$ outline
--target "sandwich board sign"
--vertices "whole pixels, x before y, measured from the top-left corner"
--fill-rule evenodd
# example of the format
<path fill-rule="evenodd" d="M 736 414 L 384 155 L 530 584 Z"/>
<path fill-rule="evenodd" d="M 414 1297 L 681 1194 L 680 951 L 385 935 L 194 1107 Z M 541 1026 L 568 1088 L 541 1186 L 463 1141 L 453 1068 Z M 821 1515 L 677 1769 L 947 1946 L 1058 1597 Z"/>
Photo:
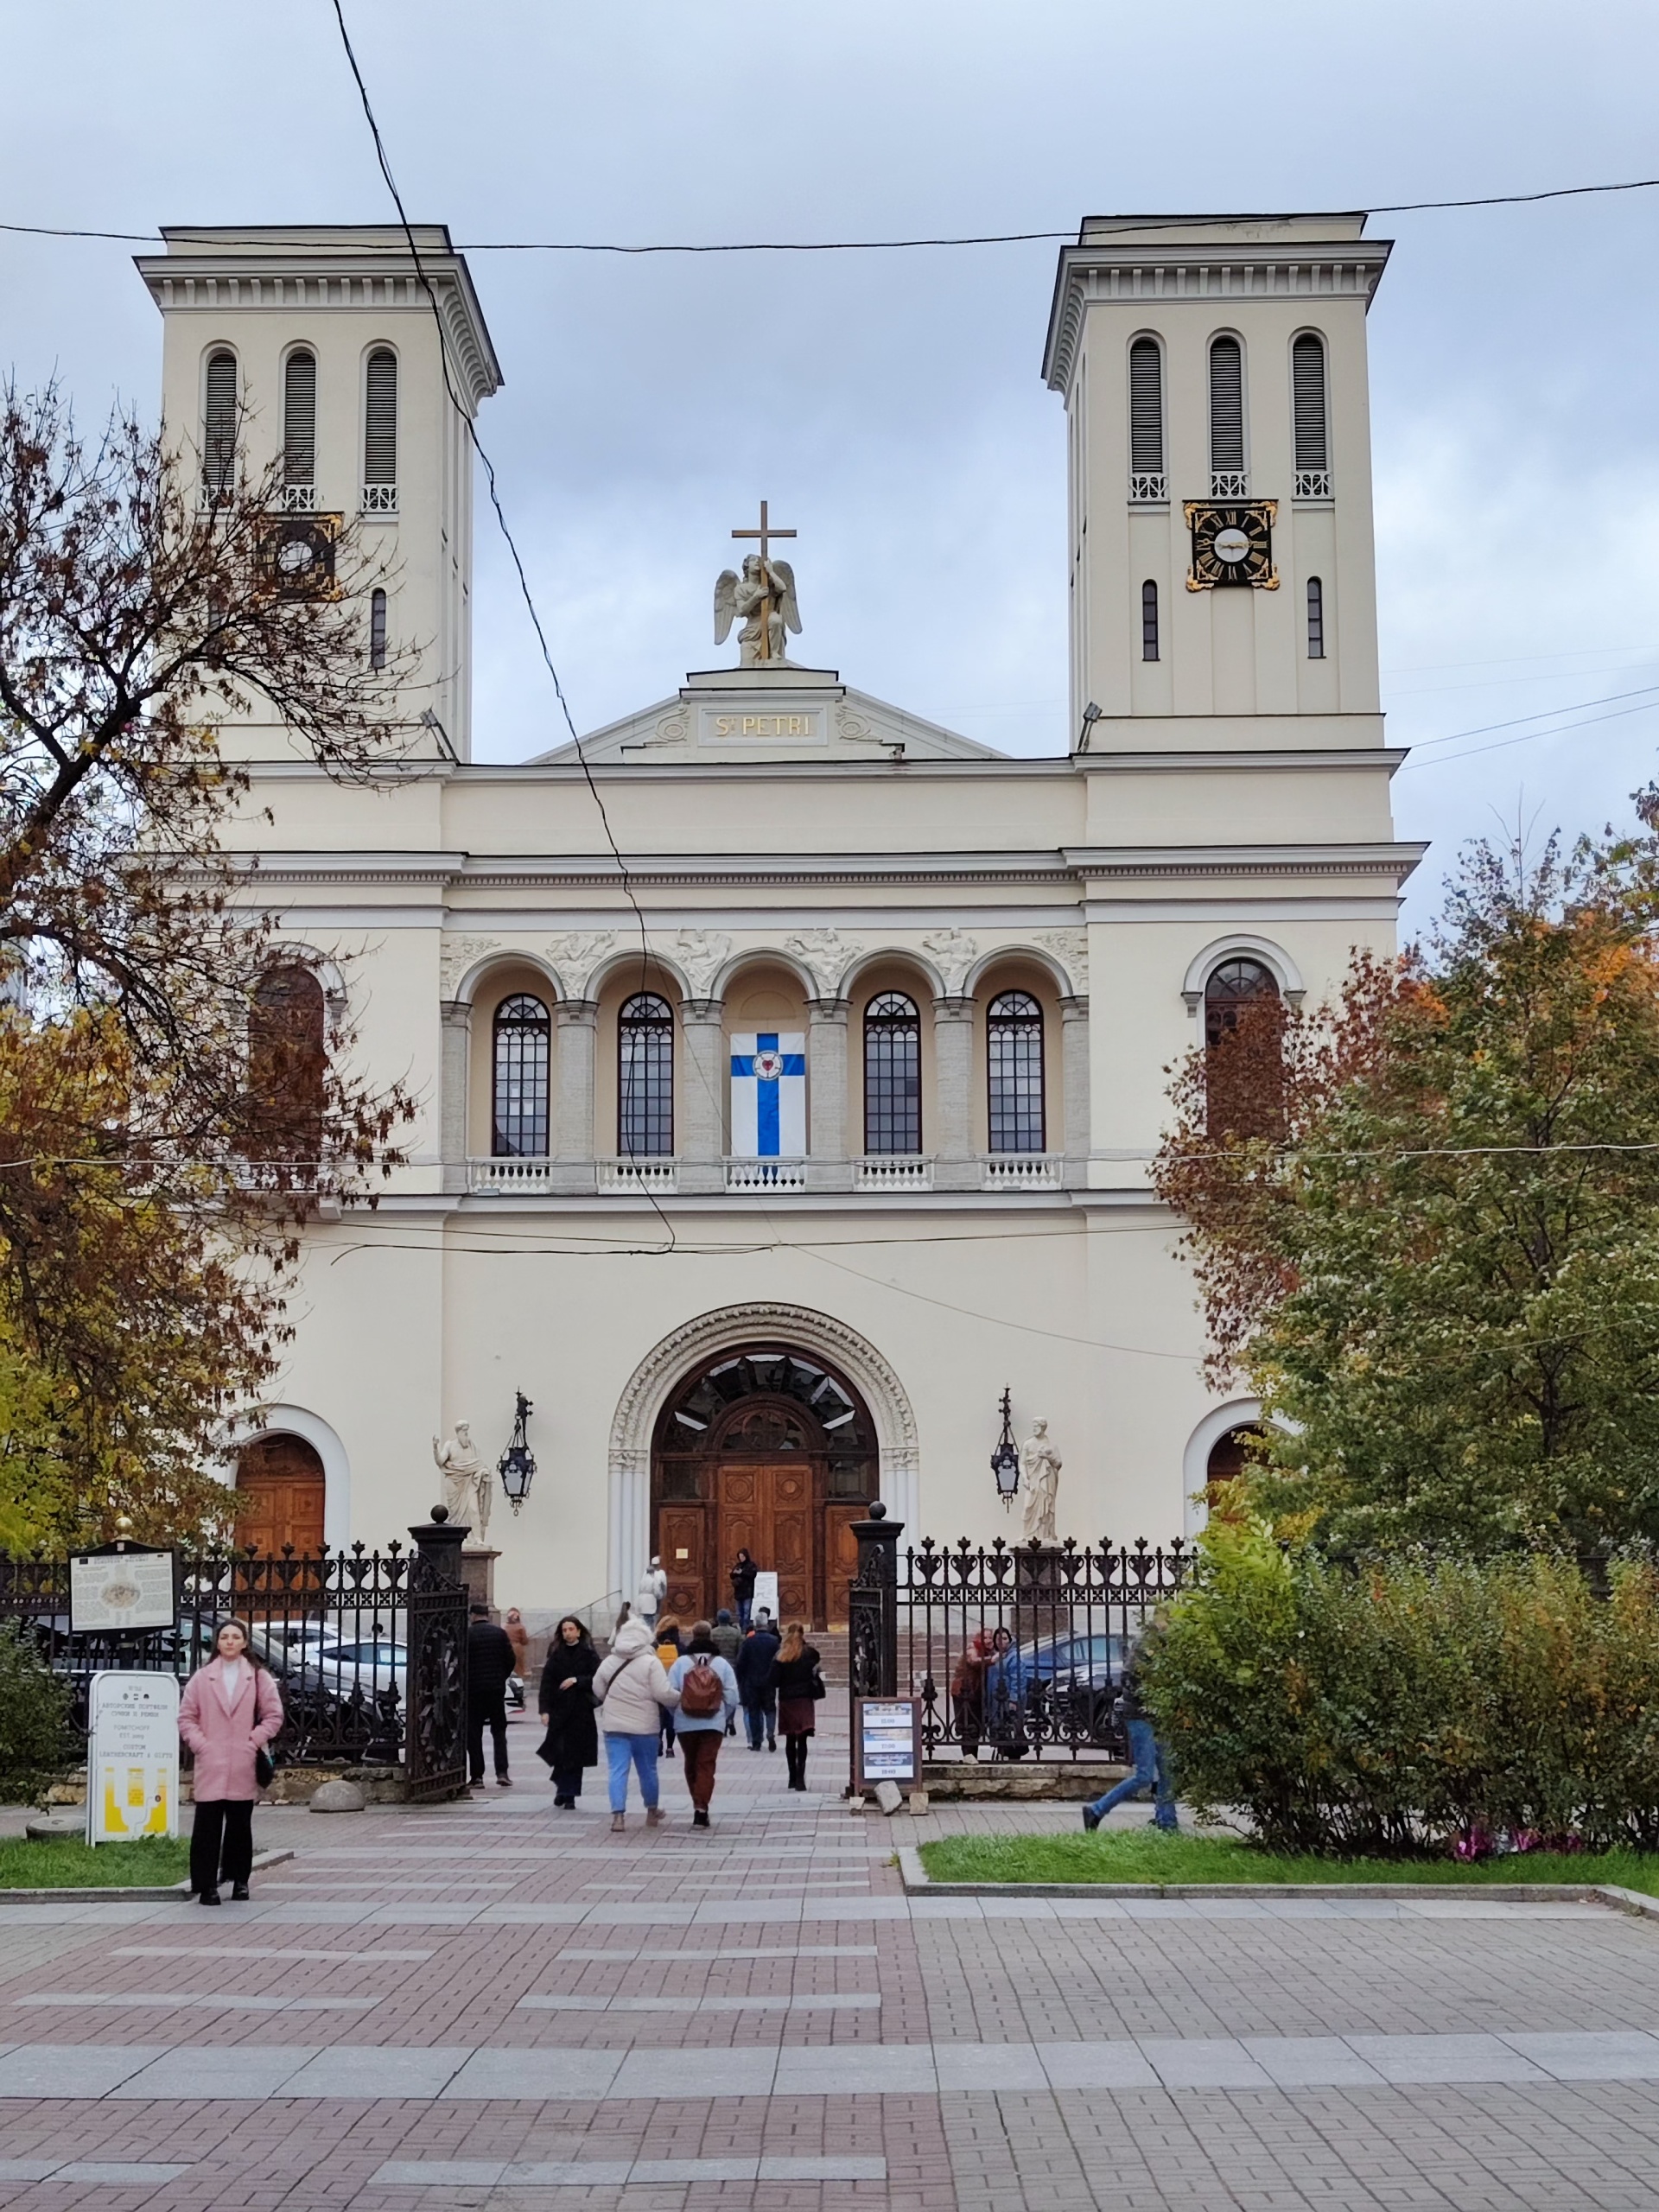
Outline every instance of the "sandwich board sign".
<path fill-rule="evenodd" d="M 179 1834 L 179 1684 L 169 1673 L 108 1669 L 93 1674 L 90 1688 L 86 1834 L 89 1844 Z"/>
<path fill-rule="evenodd" d="M 763 1611 L 769 1614 L 774 1624 L 779 1622 L 779 1578 L 776 1570 L 757 1570 L 752 1604 L 752 1618 L 758 1616 Z"/>
<path fill-rule="evenodd" d="M 921 1780 L 921 1700 L 917 1698 L 859 1697 L 854 1700 L 854 1783 L 860 1789 L 887 1781 L 903 1786 L 917 1787 Z"/>

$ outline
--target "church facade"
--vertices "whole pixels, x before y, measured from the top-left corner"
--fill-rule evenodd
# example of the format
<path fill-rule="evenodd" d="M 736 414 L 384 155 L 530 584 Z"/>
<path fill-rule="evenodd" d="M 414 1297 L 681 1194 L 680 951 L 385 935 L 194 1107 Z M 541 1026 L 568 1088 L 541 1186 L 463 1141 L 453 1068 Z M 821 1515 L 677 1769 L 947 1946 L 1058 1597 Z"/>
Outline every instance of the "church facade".
<path fill-rule="evenodd" d="M 1061 255 L 1043 372 L 1069 417 L 1071 751 L 1053 758 L 1003 757 L 804 662 L 778 531 L 738 550 L 720 588 L 741 647 L 618 723 L 515 765 L 471 758 L 471 472 L 464 423 L 501 378 L 469 273 L 440 228 L 416 232 L 425 286 L 396 230 L 190 231 L 138 265 L 163 317 L 166 420 L 205 455 L 228 404 L 285 461 L 283 524 L 298 537 L 347 514 L 391 556 L 365 621 L 365 652 L 414 646 L 431 742 L 368 786 L 331 783 L 274 727 L 238 727 L 254 785 L 240 830 L 289 966 L 366 1069 L 419 1101 L 408 1155 L 378 1204 L 311 1226 L 278 1400 L 226 1460 L 257 1541 L 385 1544 L 442 1494 L 434 1446 L 467 1422 L 487 1478 L 496 1599 L 533 1612 L 616 1604 L 660 1553 L 677 1611 L 720 1603 L 739 1546 L 776 1571 L 787 1614 L 843 1619 L 854 1521 L 878 1497 L 917 1538 L 1020 1536 L 989 1471 L 1005 1388 L 1020 1439 L 1042 1418 L 1062 1462 L 1054 1514 L 1059 1538 L 1161 1541 L 1194 1527 L 1198 1498 L 1260 1409 L 1205 1384 L 1201 1327 L 1173 1221 L 1147 1185 L 1173 1065 L 1249 997 L 1320 1000 L 1338 984 L 1354 946 L 1392 947 L 1399 887 L 1419 853 L 1394 838 L 1377 684 L 1364 316 L 1389 250 L 1351 217 L 1091 219 Z M 523 1393 L 537 1475 L 516 1514 L 493 1476 Z"/>

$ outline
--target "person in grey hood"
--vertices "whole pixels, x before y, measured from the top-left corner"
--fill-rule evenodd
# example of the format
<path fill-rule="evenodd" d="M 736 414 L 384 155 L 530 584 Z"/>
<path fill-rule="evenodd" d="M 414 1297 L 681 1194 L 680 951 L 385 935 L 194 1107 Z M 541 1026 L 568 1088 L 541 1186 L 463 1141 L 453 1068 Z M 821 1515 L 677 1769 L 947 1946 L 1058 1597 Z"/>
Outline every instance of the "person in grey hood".
<path fill-rule="evenodd" d="M 606 1743 L 613 1832 L 624 1830 L 630 1767 L 637 1770 L 648 1826 L 660 1823 L 658 1752 L 662 1715 L 677 1707 L 680 1700 L 657 1655 L 652 1633 L 641 1620 L 632 1619 L 618 1630 L 611 1650 L 594 1676 L 594 1689 Z"/>

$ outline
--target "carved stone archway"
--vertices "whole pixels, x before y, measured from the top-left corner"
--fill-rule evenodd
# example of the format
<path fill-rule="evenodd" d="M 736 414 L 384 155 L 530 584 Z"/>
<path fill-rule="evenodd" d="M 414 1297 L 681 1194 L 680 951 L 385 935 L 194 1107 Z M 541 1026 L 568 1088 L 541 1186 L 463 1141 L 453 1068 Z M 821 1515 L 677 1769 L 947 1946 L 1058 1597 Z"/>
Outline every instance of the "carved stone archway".
<path fill-rule="evenodd" d="M 918 1500 L 918 1444 L 914 1414 L 904 1386 L 884 1357 L 856 1329 L 813 1309 L 778 1302 L 756 1302 L 720 1308 L 686 1322 L 659 1341 L 639 1363 L 620 1395 L 613 1424 L 609 1451 L 608 1581 L 613 1592 L 631 1599 L 648 1556 L 652 1437 L 665 1401 L 688 1372 L 724 1351 L 766 1338 L 819 1356 L 838 1367 L 860 1392 L 876 1428 L 882 1497 L 893 1518 L 914 1527 Z"/>

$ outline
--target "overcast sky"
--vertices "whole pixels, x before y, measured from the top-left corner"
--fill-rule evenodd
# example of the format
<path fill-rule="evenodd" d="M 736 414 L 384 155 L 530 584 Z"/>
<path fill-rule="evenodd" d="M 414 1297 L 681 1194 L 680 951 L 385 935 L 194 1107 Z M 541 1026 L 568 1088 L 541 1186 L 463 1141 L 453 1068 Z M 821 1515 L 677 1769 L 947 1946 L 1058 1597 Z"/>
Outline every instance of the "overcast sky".
<path fill-rule="evenodd" d="M 347 15 L 410 213 L 449 223 L 457 240 L 819 238 L 1071 227 L 1085 213 L 1332 207 L 1526 190 L 1658 174 L 1659 10 L 1623 1 L 1458 0 L 1123 6 L 1100 0 L 806 0 L 790 8 L 668 0 L 578 10 L 558 0 L 347 0 Z M 481 419 L 581 729 L 660 697 L 710 660 L 709 587 L 761 493 L 797 528 L 804 657 L 864 689 L 1014 753 L 1066 746 L 1063 409 L 1039 373 L 1056 248 L 1023 245 L 895 254 L 633 259 L 474 253 L 471 264 L 508 381 Z M 1392 741 L 1414 744 L 1559 709 L 1560 715 L 1427 747 L 1395 782 L 1399 831 L 1435 840 L 1435 873 L 1463 837 L 1510 824 L 1598 826 L 1653 774 L 1659 715 L 1624 698 L 1577 733 L 1508 741 L 1585 703 L 1659 684 L 1659 411 L 1653 404 L 1659 192 L 1373 220 L 1399 244 L 1370 317 L 1384 694 Z M 189 222 L 384 221 L 390 214 L 326 0 L 3 3 L 8 124 L 0 145 L 0 219 L 137 230 Z M 0 352 L 26 384 L 57 370 L 86 415 L 119 397 L 155 407 L 160 323 L 120 245 L 0 238 Z M 497 540 L 480 516 L 477 753 L 517 759 L 563 734 Z M 1432 905 L 1433 874 L 1410 902 L 1414 922 Z"/>

